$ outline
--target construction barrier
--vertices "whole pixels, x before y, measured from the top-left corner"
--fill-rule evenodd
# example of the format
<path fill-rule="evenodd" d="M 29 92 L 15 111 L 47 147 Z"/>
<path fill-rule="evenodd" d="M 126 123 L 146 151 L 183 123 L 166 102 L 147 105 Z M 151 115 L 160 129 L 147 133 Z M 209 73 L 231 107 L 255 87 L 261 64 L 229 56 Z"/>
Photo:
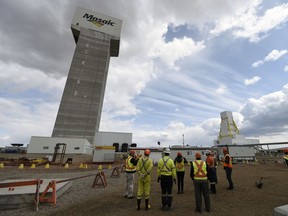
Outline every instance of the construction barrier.
<path fill-rule="evenodd" d="M 112 172 L 111 177 L 119 177 L 120 173 L 120 167 L 122 166 L 116 166 L 115 168 L 111 167 L 111 169 L 102 170 L 98 171 L 99 172 L 95 174 L 91 174 L 83 176 L 67 179 L 55 181 L 57 180 L 51 180 L 41 195 L 40 192 L 40 186 L 43 182 L 43 180 L 38 179 L 34 180 L 17 182 L 1 183 L 0 184 L 0 188 L 2 188 L 9 187 L 8 191 L 13 191 L 15 186 L 16 187 L 21 186 L 36 185 L 36 189 L 34 201 L 35 202 L 36 210 L 37 212 L 39 209 L 39 203 L 52 203 L 55 208 L 57 201 L 56 189 L 57 183 L 60 183 L 75 180 L 92 176 L 95 176 L 92 186 L 93 189 L 96 185 L 98 187 L 102 187 L 106 188 L 108 186 L 107 181 L 105 174 L 106 171 L 113 169 Z M 47 194 L 50 189 L 52 190 L 52 194 L 47 195 Z M 45 164 L 45 168 L 49 168 L 49 164 Z M 83 167 L 87 167 L 87 163 L 86 165 L 85 163 Z"/>
<path fill-rule="evenodd" d="M 8 188 L 9 191 L 14 191 L 14 187 L 26 186 L 35 185 L 36 185 L 36 189 L 35 194 L 34 201 L 36 209 L 37 212 L 39 209 L 39 194 L 40 186 L 43 182 L 43 180 L 37 179 L 36 180 L 22 181 L 16 182 L 12 182 L 0 183 L 0 188 Z"/>

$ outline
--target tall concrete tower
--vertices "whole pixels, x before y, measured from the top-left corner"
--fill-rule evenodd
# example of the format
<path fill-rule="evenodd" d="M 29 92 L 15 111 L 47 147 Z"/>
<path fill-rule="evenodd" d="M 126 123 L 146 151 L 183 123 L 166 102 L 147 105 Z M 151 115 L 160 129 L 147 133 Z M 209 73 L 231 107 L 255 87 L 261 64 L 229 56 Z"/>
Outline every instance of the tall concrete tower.
<path fill-rule="evenodd" d="M 219 139 L 222 139 L 228 137 L 232 138 L 235 135 L 240 134 L 239 129 L 238 129 L 236 124 L 233 118 L 232 114 L 233 113 L 229 111 L 225 111 L 220 113 L 221 119 L 221 123 L 219 135 Z"/>
<path fill-rule="evenodd" d="M 218 140 L 214 140 L 214 144 L 215 146 L 220 145 L 238 145 L 255 144 L 259 143 L 259 139 L 248 139 L 241 135 L 239 130 L 233 118 L 232 112 L 230 111 L 225 111 L 220 113 L 221 119 L 220 131 L 219 132 Z"/>
<path fill-rule="evenodd" d="M 122 22 L 121 20 L 82 8 L 77 8 L 71 26 L 72 32 L 76 43 L 76 47 L 65 86 L 62 98 L 53 130 L 52 137 L 57 137 L 86 138 L 92 144 L 94 143 L 95 135 L 99 130 L 103 101 L 109 65 L 110 57 L 117 57 L 119 53 L 120 37 Z"/>

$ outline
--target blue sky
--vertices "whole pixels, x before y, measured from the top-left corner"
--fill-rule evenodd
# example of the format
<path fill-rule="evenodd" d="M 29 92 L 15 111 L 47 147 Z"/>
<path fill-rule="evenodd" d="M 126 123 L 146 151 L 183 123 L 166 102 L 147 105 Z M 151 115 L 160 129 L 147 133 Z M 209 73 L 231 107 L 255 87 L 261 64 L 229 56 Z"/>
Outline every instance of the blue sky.
<path fill-rule="evenodd" d="M 0 0 L 0 147 L 12 143 L 21 143 L 28 144 L 31 136 L 51 136 L 58 109 L 75 47 L 70 25 L 77 6 L 93 10 L 123 20 L 119 58 L 111 58 L 100 127 L 100 131 L 133 132 L 133 141 L 140 146 L 156 146 L 159 140 L 163 146 L 183 144 L 183 135 L 185 144 L 211 146 L 218 135 L 220 127 L 220 112 L 231 110 L 241 134 L 248 138 L 260 139 L 260 142 L 282 142 L 288 140 L 288 39 L 288 1 L 263 1 L 259 0 L 235 1 L 222 0 L 218 1 L 189 0 L 178 2 L 170 0 L 155 1 L 151 0 L 143 1 L 112 0 L 108 1 L 59 1 L 37 1 L 27 0 L 22 4 L 15 0 Z"/>

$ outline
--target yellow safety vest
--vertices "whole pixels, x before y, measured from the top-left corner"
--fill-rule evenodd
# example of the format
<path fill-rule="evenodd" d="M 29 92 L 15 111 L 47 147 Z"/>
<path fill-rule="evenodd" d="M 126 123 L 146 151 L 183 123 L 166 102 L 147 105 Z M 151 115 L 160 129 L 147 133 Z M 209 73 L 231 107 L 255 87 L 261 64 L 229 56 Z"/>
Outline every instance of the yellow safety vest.
<path fill-rule="evenodd" d="M 150 175 L 151 171 L 151 170 L 153 166 L 152 160 L 147 157 L 143 157 L 145 158 L 142 158 L 138 161 L 137 166 L 137 170 L 141 172 L 141 173 L 146 175 Z"/>
<path fill-rule="evenodd" d="M 126 169 L 126 171 L 136 171 L 136 166 L 135 168 L 134 164 L 131 163 L 132 156 L 131 158 L 131 156 L 128 156 L 127 160 L 126 158 L 126 165 L 125 163 Z"/>
<path fill-rule="evenodd" d="M 288 160 L 288 155 L 285 155 L 283 158 L 283 159 Z"/>
<path fill-rule="evenodd" d="M 195 160 L 197 161 L 193 161 L 194 175 L 194 179 L 197 180 L 207 180 L 207 174 L 206 163 L 204 161 L 200 160 Z"/>
<path fill-rule="evenodd" d="M 159 160 L 157 170 L 157 176 L 160 177 L 161 175 L 168 176 L 173 176 L 171 177 L 176 178 L 176 171 L 175 167 L 174 162 L 169 156 L 164 156 Z"/>

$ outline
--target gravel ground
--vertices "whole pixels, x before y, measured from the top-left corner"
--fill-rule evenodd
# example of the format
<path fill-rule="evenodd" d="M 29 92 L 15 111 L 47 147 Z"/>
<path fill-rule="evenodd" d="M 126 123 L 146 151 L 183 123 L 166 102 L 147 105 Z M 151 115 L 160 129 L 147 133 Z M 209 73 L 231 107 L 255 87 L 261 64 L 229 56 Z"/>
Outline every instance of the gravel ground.
<path fill-rule="evenodd" d="M 271 216 L 275 207 L 288 204 L 288 198 L 287 193 L 288 183 L 287 179 L 288 173 L 288 168 L 280 164 L 275 163 L 265 164 L 253 164 L 235 164 L 233 168 L 233 179 L 236 190 L 230 191 L 226 191 L 227 182 L 222 165 L 218 166 L 218 175 L 217 194 L 210 195 L 212 209 L 210 213 L 202 212 L 202 215 L 222 216 L 267 216 Z M 95 177 L 89 177 L 72 181 L 72 187 L 57 199 L 57 206 L 54 207 L 50 204 L 40 204 L 38 213 L 36 212 L 34 206 L 13 210 L 4 211 L 0 212 L 0 216 L 33 215 L 60 215 L 73 215 L 78 216 L 101 215 L 114 215 L 118 216 L 123 215 L 147 215 L 148 213 L 143 209 L 136 211 L 136 199 L 129 200 L 122 197 L 125 187 L 125 174 L 121 173 L 119 178 L 110 178 L 111 173 L 107 172 L 107 177 L 108 187 L 104 188 L 100 187 L 96 188 L 91 188 Z M 156 167 L 153 167 L 151 187 L 151 204 L 152 208 L 148 211 L 150 216 L 169 215 L 198 215 L 194 212 L 195 208 L 195 204 L 193 183 L 189 177 L 190 169 L 188 165 L 186 169 L 184 194 L 177 194 L 177 188 L 173 186 L 173 204 L 171 212 L 164 212 L 160 210 L 161 206 L 161 193 L 159 184 L 157 182 L 156 171 Z M 62 167 L 46 170 L 37 166 L 36 170 L 22 170 L 20 171 L 16 168 L 5 168 L 0 170 L 0 179 L 25 178 L 71 178 L 94 173 L 97 173 L 97 167 L 91 168 L 85 171 L 81 171 L 77 168 L 65 170 Z M 255 186 L 255 182 L 260 180 L 263 176 L 263 188 L 259 189 Z M 134 191 L 137 192 L 137 180 L 136 178 Z M 142 205 L 144 206 L 143 200 Z"/>
<path fill-rule="evenodd" d="M 57 199 L 57 203 L 56 207 L 49 203 L 40 203 L 39 207 L 39 211 L 36 212 L 34 205 L 18 209 L 0 211 L 0 216 L 24 216 L 45 215 L 63 215 L 61 214 L 57 214 L 58 210 L 75 204 L 87 199 L 97 199 L 101 197 L 103 193 L 112 194 L 119 184 L 123 185 L 125 179 L 123 174 L 118 178 L 110 178 L 112 170 L 105 171 L 107 179 L 108 185 L 109 186 L 105 188 L 100 186 L 92 188 L 92 185 L 95 179 L 95 176 L 88 177 L 82 178 L 76 180 L 72 180 L 72 187 L 70 188 L 63 194 Z M 56 166 L 49 169 L 46 169 L 42 166 L 35 169 L 27 169 L 19 170 L 18 167 L 5 167 L 4 169 L 0 169 L 0 181 L 8 179 L 53 179 L 74 178 L 98 173 L 97 166 L 91 167 L 86 170 L 80 169 L 77 167 L 69 167 L 69 169 L 65 169 L 61 166 L 56 167 Z"/>

